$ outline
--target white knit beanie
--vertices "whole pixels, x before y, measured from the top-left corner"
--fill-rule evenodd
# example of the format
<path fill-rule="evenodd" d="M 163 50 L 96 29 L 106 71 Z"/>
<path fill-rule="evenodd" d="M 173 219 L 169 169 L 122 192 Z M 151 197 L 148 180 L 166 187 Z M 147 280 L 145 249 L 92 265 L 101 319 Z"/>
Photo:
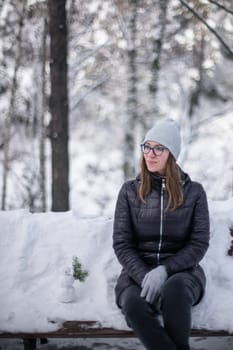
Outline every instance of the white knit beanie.
<path fill-rule="evenodd" d="M 178 123 L 175 120 L 168 118 L 160 120 L 159 120 L 147 133 L 143 142 L 150 141 L 158 142 L 159 143 L 164 146 L 168 148 L 171 153 L 174 157 L 176 160 L 178 157 L 180 152 L 181 144 L 180 128 Z"/>

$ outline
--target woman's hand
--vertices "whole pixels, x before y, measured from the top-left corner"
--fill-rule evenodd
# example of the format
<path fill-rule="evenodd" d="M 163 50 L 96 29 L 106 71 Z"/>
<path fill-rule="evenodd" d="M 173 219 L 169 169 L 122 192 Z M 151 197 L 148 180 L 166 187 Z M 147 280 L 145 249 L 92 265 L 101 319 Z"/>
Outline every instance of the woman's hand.
<path fill-rule="evenodd" d="M 141 285 L 142 289 L 140 296 L 144 298 L 147 302 L 151 304 L 154 302 L 156 295 L 166 280 L 167 278 L 167 272 L 165 266 L 161 265 L 152 270 L 146 274 L 143 280 Z"/>

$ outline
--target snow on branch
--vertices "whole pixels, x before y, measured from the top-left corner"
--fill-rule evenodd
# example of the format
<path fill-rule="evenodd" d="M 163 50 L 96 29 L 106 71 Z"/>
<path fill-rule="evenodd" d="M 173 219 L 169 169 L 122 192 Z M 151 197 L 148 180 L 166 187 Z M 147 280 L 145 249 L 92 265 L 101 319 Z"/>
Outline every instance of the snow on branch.
<path fill-rule="evenodd" d="M 229 46 L 217 31 L 207 23 L 207 22 L 195 9 L 190 6 L 189 5 L 185 0 L 179 0 L 181 4 L 182 4 L 196 17 L 209 29 L 209 31 L 213 33 L 219 41 L 227 51 L 228 52 L 231 59 L 233 59 L 233 52 L 231 48 Z"/>
<path fill-rule="evenodd" d="M 208 0 L 209 2 L 217 6 L 227 12 L 231 14 L 232 15 L 233 15 L 233 11 L 222 4 L 217 2 L 218 1 L 212 0 Z"/>

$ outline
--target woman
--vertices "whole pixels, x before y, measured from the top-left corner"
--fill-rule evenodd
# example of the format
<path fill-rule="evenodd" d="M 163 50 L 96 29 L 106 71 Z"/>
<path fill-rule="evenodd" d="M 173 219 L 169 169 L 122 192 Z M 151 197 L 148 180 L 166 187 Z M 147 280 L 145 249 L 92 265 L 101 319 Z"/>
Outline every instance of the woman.
<path fill-rule="evenodd" d="M 147 134 L 141 147 L 142 152 L 141 173 L 136 179 L 123 184 L 118 197 L 115 213 L 113 239 L 113 246 L 117 257 L 123 268 L 116 285 L 116 303 L 122 310 L 128 324 L 148 350 L 184 350 L 189 349 L 189 338 L 191 326 L 191 307 L 199 303 L 204 293 L 205 285 L 205 274 L 199 263 L 203 257 L 209 245 L 209 216 L 206 195 L 202 186 L 198 183 L 191 180 L 189 176 L 180 169 L 176 163 L 180 150 L 180 132 L 178 124 L 172 118 L 159 121 Z"/>

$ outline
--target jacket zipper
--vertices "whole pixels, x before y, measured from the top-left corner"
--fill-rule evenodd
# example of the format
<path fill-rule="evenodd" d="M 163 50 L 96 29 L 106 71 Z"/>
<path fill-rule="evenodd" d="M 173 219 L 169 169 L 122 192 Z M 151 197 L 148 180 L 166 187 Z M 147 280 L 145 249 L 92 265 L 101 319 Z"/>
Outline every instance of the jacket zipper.
<path fill-rule="evenodd" d="M 158 248 L 157 257 L 157 262 L 158 266 L 160 262 L 160 252 L 162 243 L 163 229 L 163 221 L 164 203 L 164 195 L 165 183 L 165 179 L 162 179 L 161 193 L 160 210 L 160 236 Z"/>

